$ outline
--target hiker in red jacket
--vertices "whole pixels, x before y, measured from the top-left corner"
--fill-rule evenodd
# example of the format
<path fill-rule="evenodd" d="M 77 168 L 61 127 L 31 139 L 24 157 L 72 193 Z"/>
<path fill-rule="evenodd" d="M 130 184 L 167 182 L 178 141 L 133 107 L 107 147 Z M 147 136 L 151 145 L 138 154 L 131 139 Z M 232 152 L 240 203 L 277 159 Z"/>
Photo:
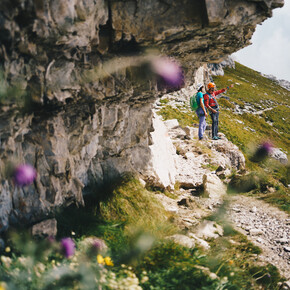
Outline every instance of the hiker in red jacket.
<path fill-rule="evenodd" d="M 218 136 L 218 128 L 219 110 L 219 106 L 215 96 L 219 95 L 219 94 L 224 92 L 230 88 L 231 88 L 235 85 L 232 84 L 228 87 L 226 89 L 222 89 L 217 91 L 214 90 L 215 86 L 215 84 L 213 83 L 209 83 L 207 87 L 208 87 L 207 93 L 205 94 L 204 95 L 204 103 L 209 112 L 210 115 L 212 119 L 212 139 L 215 140 L 221 139 Z"/>

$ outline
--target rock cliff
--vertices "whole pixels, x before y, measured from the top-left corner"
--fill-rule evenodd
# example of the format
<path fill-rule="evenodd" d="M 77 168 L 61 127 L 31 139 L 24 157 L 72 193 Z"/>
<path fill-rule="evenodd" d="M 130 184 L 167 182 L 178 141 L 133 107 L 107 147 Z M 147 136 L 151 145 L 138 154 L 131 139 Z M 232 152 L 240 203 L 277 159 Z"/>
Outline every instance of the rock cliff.
<path fill-rule="evenodd" d="M 150 146 L 150 133 L 152 126 L 152 104 L 158 94 L 155 82 L 146 71 L 146 67 L 140 66 L 134 60 L 154 49 L 160 54 L 173 57 L 180 61 L 186 76 L 186 85 L 193 83 L 196 70 L 204 63 L 217 61 L 248 44 L 256 26 L 270 16 L 274 8 L 283 6 L 283 0 L 241 0 L 165 1 L 137 0 L 133 1 L 101 0 L 2 0 L 0 10 L 0 61 L 3 72 L 3 84 L 9 87 L 17 86 L 33 104 L 29 111 L 24 111 L 14 104 L 13 99 L 2 100 L 0 115 L 1 180 L 0 189 L 0 232 L 5 230 L 11 224 L 32 224 L 46 218 L 55 208 L 76 202 L 82 205 L 84 190 L 89 183 L 98 184 L 116 177 L 124 171 L 134 171 L 142 173 L 151 159 Z M 3 175 L 8 162 L 32 164 L 38 172 L 34 185 L 22 188 L 14 186 L 13 182 Z"/>

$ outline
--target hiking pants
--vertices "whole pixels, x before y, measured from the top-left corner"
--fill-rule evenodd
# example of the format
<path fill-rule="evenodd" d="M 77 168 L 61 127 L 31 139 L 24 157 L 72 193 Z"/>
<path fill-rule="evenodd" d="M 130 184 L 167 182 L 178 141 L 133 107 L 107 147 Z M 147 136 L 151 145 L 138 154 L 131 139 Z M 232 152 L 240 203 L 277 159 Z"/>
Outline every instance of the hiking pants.
<path fill-rule="evenodd" d="M 199 119 L 199 126 L 198 135 L 199 139 L 202 139 L 206 128 L 206 119 L 204 113 L 204 112 L 201 107 L 199 107 L 196 112 Z"/>
<path fill-rule="evenodd" d="M 218 129 L 219 115 L 219 111 L 215 112 L 217 113 L 212 113 L 210 114 L 212 119 L 212 138 L 217 137 L 218 137 Z"/>
<path fill-rule="evenodd" d="M 206 120 L 205 115 L 201 116 L 197 116 L 199 117 L 199 126 L 198 135 L 199 139 L 203 138 L 203 135 L 205 131 L 206 127 Z"/>

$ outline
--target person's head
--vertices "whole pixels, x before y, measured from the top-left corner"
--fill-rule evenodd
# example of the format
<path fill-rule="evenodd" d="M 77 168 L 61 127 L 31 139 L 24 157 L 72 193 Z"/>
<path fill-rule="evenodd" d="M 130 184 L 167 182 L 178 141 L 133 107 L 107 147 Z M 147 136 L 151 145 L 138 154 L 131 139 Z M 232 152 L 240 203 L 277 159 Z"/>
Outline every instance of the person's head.
<path fill-rule="evenodd" d="M 204 85 L 200 83 L 199 83 L 196 88 L 198 92 L 201 92 L 203 89 Z"/>
<path fill-rule="evenodd" d="M 211 82 L 212 83 L 209 83 L 207 87 L 209 92 L 213 92 L 215 87 L 215 84 Z"/>

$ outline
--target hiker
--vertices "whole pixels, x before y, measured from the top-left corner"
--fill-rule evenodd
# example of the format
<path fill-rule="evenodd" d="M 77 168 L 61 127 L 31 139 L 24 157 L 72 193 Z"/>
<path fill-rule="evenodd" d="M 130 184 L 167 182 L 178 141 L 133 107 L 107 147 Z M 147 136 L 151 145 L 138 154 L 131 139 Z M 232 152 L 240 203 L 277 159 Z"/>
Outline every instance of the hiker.
<path fill-rule="evenodd" d="M 209 112 L 210 115 L 212 119 L 212 139 L 215 140 L 222 139 L 218 136 L 218 132 L 219 112 L 219 107 L 218 103 L 216 99 L 216 96 L 224 92 L 230 88 L 231 88 L 235 85 L 232 84 L 225 89 L 220 89 L 222 90 L 215 91 L 215 84 L 211 82 L 207 85 L 208 89 L 206 93 L 205 95 L 204 93 L 204 103 Z"/>
<path fill-rule="evenodd" d="M 198 84 L 197 87 L 197 91 L 196 100 L 198 107 L 196 111 L 196 113 L 199 119 L 199 127 L 198 134 L 199 140 L 201 140 L 203 139 L 203 135 L 205 131 L 206 127 L 206 120 L 207 114 L 206 109 L 204 105 L 204 101 L 203 92 L 204 85 L 202 84 Z"/>

